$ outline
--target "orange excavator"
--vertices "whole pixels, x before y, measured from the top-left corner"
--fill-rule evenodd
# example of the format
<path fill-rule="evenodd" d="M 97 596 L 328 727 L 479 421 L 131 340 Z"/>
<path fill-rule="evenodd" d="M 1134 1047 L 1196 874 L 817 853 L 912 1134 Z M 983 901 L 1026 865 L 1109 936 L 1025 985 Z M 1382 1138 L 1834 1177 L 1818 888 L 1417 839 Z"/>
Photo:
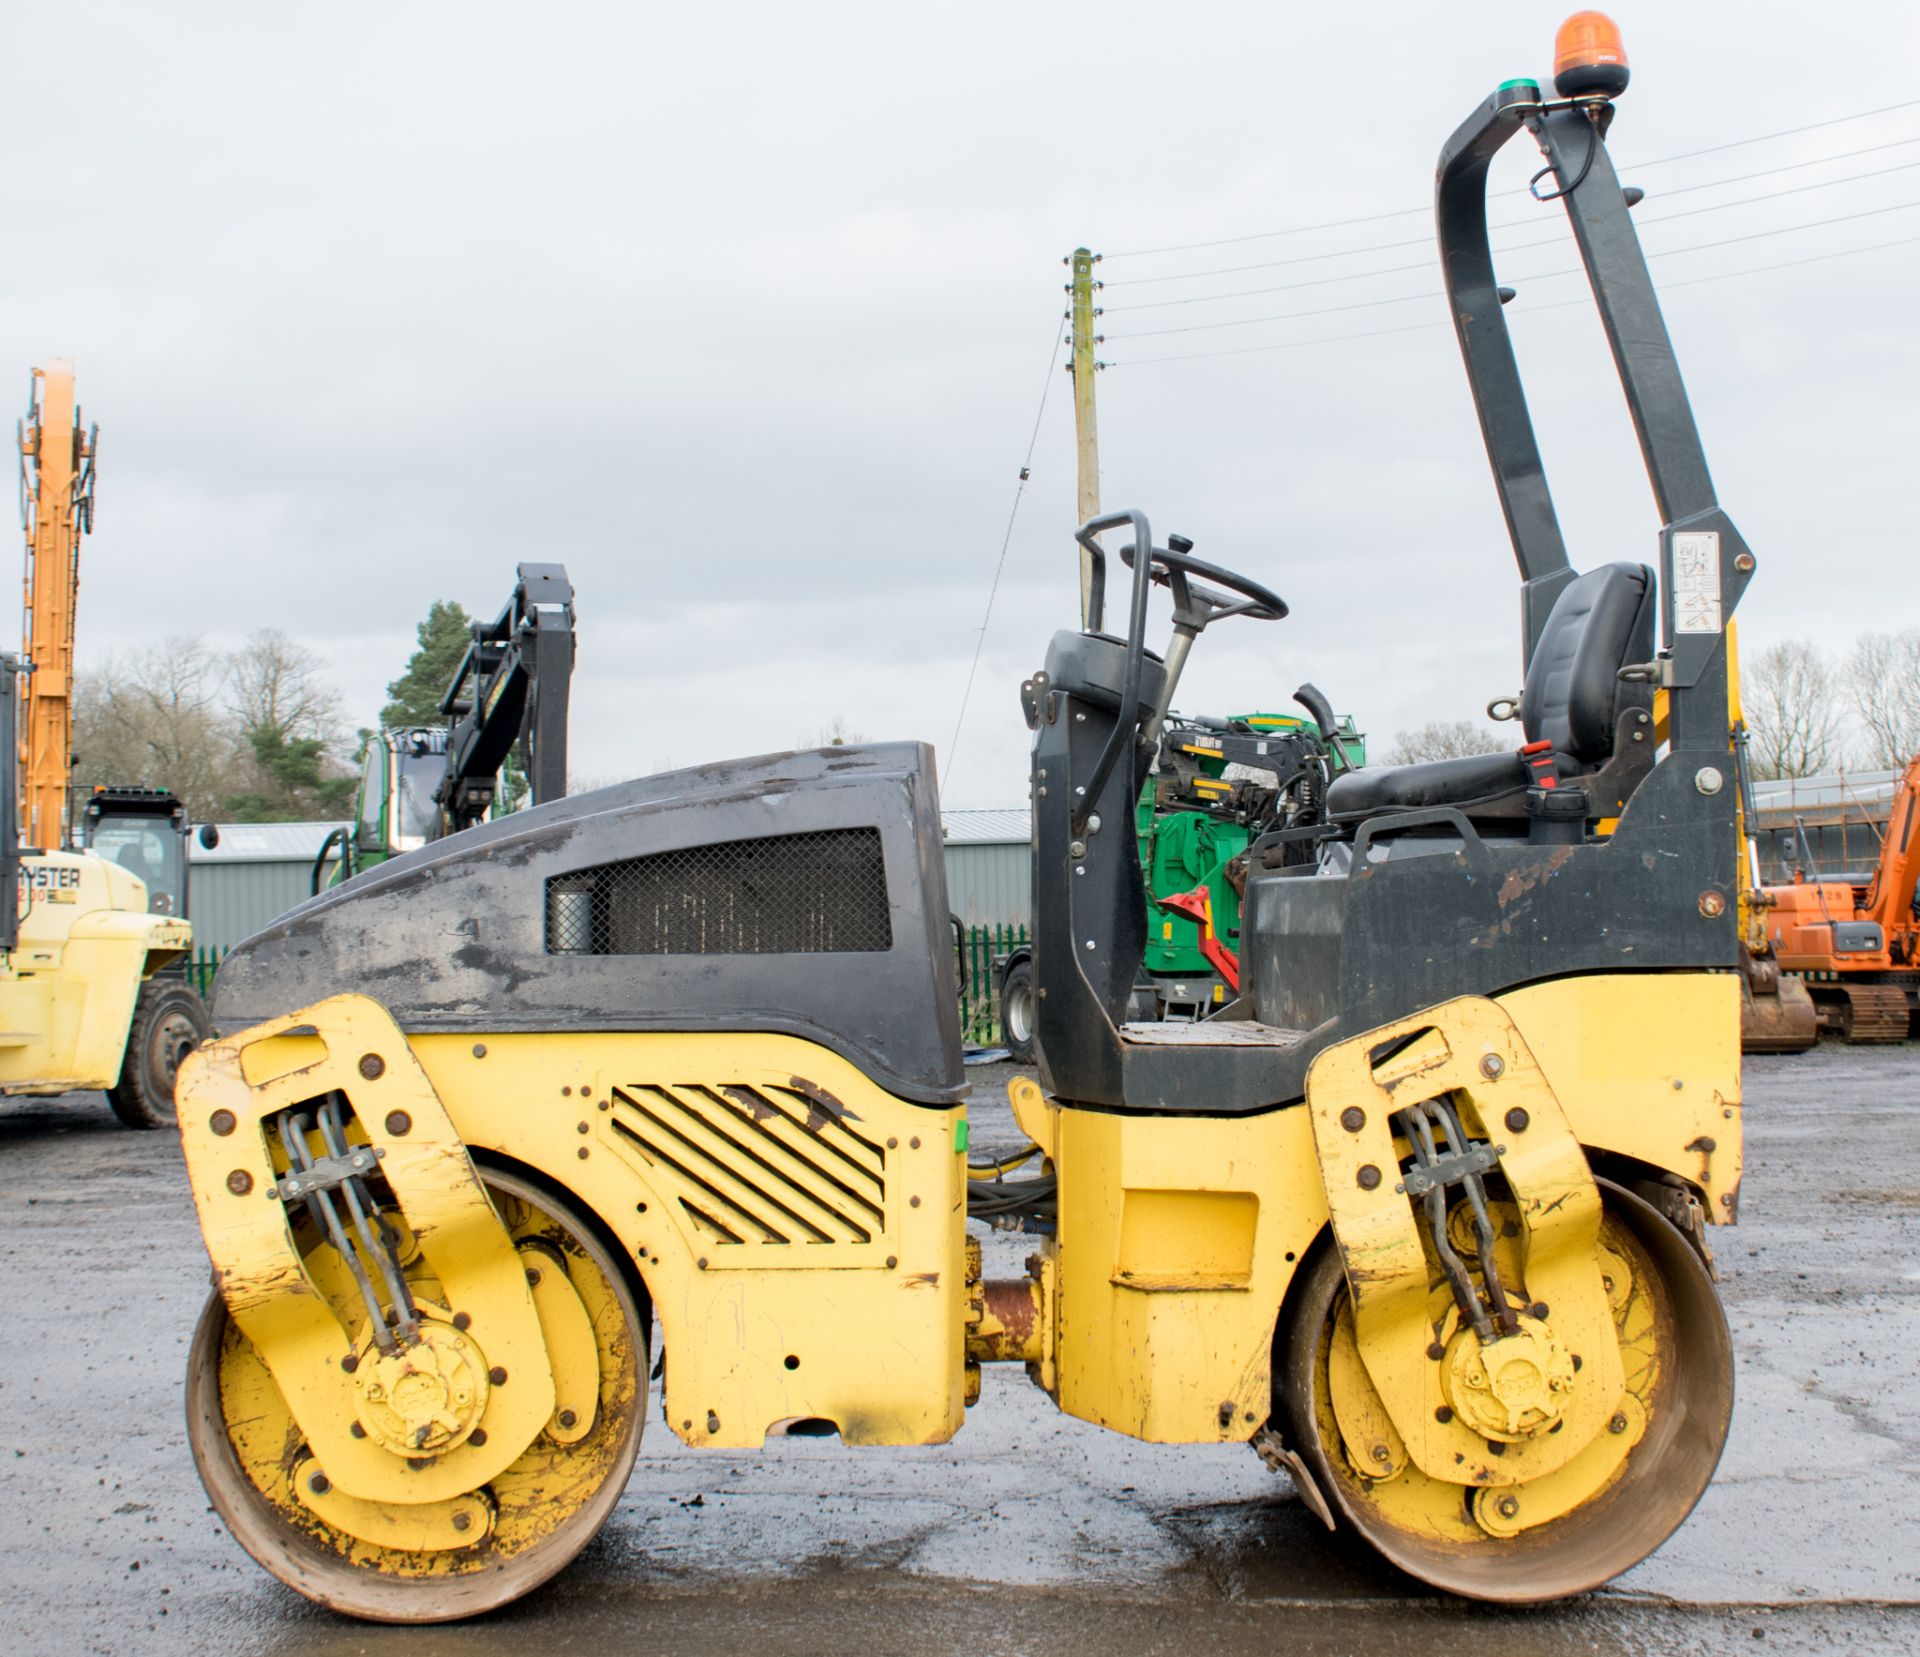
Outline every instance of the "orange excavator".
<path fill-rule="evenodd" d="M 1905 1041 L 1920 997 L 1920 915 L 1916 915 L 1916 883 L 1920 878 L 1920 847 L 1913 844 L 1916 810 L 1920 808 L 1920 755 L 1909 763 L 1894 792 L 1877 862 L 1870 871 L 1822 876 L 1802 831 L 1799 864 L 1790 883 L 1763 887 L 1760 894 L 1768 939 L 1781 970 L 1801 977 L 1814 1002 L 1822 1029 L 1856 1043 Z"/>

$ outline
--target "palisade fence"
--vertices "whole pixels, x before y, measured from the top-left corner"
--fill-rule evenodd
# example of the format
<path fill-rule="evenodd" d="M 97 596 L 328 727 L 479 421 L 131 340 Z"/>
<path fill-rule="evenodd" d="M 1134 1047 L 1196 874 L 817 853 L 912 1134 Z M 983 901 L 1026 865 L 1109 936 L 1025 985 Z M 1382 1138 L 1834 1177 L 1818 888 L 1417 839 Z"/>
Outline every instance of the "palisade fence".
<path fill-rule="evenodd" d="M 956 936 L 961 982 L 961 1020 L 963 1041 L 973 1045 L 992 1046 L 1000 1043 L 999 997 L 995 960 L 1031 940 L 1025 925 L 994 924 L 970 926 Z"/>
<path fill-rule="evenodd" d="M 188 981 L 205 1001 L 210 999 L 214 977 L 220 963 L 227 951 L 222 948 L 206 948 L 194 950 L 185 968 Z"/>
<path fill-rule="evenodd" d="M 1031 939 L 1025 925 L 996 924 L 969 926 L 955 936 L 961 980 L 961 1020 L 963 1041 L 985 1047 L 999 1044 L 1000 1030 L 996 960 Z M 188 980 L 203 998 L 210 998 L 214 976 L 227 950 L 219 948 L 195 949 L 186 967 Z"/>

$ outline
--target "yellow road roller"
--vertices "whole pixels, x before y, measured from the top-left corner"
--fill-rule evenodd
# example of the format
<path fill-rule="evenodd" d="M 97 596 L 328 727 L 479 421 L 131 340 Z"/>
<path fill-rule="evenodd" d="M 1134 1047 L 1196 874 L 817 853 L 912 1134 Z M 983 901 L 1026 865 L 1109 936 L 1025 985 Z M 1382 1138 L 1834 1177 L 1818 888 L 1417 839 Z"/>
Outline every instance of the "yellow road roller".
<path fill-rule="evenodd" d="M 1451 300 L 1526 588 L 1515 751 L 1335 778 L 1320 822 L 1282 829 L 1249 847 L 1233 1001 L 1189 1025 L 1131 1019 L 1147 924 L 1133 808 L 1184 662 L 1209 625 L 1283 619 L 1280 595 L 1124 512 L 1082 527 L 1098 579 L 1091 627 L 1057 633 L 1020 696 L 1032 732 L 1037 1082 L 1013 1084 L 1022 1155 L 972 1166 L 932 753 L 916 743 L 842 747 L 683 770 L 549 803 L 411 851 L 298 908 L 228 956 L 215 989 L 218 1036 L 182 1069 L 180 1127 L 215 1284 L 188 1359 L 191 1444 L 210 1497 L 242 1547 L 299 1593 L 361 1618 L 430 1623 L 500 1607 L 564 1567 L 609 1515 L 635 1460 L 659 1352 L 662 1425 L 691 1447 L 753 1448 L 779 1430 L 833 1431 L 848 1446 L 942 1444 L 961 1428 L 986 1362 L 1019 1362 L 1065 1413 L 1156 1444 L 1248 1443 L 1322 1517 L 1427 1584 L 1490 1601 L 1540 1601 L 1602 1584 L 1666 1540 L 1708 1485 L 1729 1428 L 1733 1363 L 1708 1238 L 1735 1217 L 1741 1169 L 1736 833 L 1725 632 L 1755 560 L 1717 502 L 1605 138 L 1627 73 L 1616 42 L 1587 16 L 1562 55 L 1554 97 L 1530 80 L 1503 84 L 1445 146 L 1437 204 Z M 1485 226 L 1487 163 L 1522 132 L 1543 149 L 1542 189 L 1569 214 L 1644 448 L 1661 520 L 1656 563 L 1567 564 L 1507 337 Z M 968 1215 L 1037 1235 L 1027 1278 L 984 1282 Z M 1172 642 L 1147 648 L 1154 584 L 1171 590 Z"/>

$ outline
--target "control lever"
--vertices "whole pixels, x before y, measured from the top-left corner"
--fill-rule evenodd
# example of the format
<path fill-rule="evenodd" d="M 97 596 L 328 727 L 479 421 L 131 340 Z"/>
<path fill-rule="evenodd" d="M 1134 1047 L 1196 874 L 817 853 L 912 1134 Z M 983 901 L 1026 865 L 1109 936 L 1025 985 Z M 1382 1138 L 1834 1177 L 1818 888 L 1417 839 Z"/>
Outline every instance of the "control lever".
<path fill-rule="evenodd" d="M 1329 778 L 1354 769 L 1339 737 L 1337 720 L 1329 699 L 1310 682 L 1300 685 L 1292 698 L 1311 714 L 1327 752 Z"/>
<path fill-rule="evenodd" d="M 1329 699 L 1310 682 L 1300 685 L 1293 694 L 1293 699 L 1305 708 L 1313 717 L 1318 731 L 1323 740 L 1331 743 L 1337 735 L 1337 724 Z"/>

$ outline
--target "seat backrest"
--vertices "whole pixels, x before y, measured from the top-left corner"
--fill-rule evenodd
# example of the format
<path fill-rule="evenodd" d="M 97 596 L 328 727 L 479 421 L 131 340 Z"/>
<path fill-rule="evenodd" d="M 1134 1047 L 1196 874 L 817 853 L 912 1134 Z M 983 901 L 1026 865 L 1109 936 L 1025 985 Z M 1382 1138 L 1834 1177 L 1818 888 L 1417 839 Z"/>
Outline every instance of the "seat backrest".
<path fill-rule="evenodd" d="M 1053 687 L 1085 700 L 1114 713 L 1121 704 L 1127 664 L 1127 642 L 1106 634 L 1061 630 L 1054 635 L 1046 655 L 1045 670 Z M 1160 656 L 1147 650 L 1142 665 L 1139 694 L 1142 710 L 1156 705 L 1165 687 L 1165 670 Z"/>
<path fill-rule="evenodd" d="M 1554 750 L 1590 764 L 1601 763 L 1611 755 L 1616 718 L 1628 707 L 1649 705 L 1646 687 L 1621 684 L 1617 674 L 1623 666 L 1653 659 L 1655 575 L 1649 566 L 1619 561 L 1585 572 L 1560 592 L 1541 634 L 1528 669 L 1521 701 L 1521 718 L 1528 742 L 1549 741 Z"/>

